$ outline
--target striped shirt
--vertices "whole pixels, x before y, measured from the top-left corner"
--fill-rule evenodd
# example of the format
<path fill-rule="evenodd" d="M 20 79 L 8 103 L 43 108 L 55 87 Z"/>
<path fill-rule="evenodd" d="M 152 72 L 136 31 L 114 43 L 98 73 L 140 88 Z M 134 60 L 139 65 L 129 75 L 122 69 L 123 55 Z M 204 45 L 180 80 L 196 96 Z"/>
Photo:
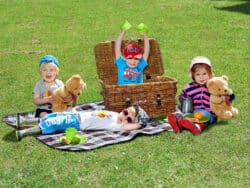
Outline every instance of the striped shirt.
<path fill-rule="evenodd" d="M 179 98 L 180 104 L 181 104 L 184 98 L 189 97 L 192 99 L 193 105 L 193 109 L 203 109 L 208 111 L 211 112 L 210 105 L 210 95 L 206 86 L 207 85 L 200 85 L 194 82 L 191 82 L 183 88 L 181 94 L 180 93 Z"/>

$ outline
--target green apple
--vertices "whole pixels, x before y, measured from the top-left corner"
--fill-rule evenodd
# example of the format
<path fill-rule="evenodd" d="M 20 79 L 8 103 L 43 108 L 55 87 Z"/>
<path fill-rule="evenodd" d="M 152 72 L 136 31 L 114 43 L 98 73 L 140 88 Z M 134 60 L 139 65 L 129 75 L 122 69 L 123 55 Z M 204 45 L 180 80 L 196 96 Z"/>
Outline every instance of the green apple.
<path fill-rule="evenodd" d="M 62 136 L 61 138 L 60 136 L 59 142 L 64 145 L 67 145 L 71 143 L 72 142 L 65 137 L 67 136 Z"/>
<path fill-rule="evenodd" d="M 79 136 L 77 135 L 76 135 L 72 138 L 71 143 L 71 144 L 75 145 L 79 144 L 81 140 Z"/>

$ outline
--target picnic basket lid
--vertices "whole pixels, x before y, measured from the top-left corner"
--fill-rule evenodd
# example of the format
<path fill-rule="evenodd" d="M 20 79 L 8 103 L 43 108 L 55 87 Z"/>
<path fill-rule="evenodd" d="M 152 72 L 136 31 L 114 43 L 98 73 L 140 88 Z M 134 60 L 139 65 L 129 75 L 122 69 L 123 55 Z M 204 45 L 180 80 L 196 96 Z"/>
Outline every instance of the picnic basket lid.
<path fill-rule="evenodd" d="M 97 73 L 99 77 L 99 79 L 105 82 L 116 84 L 117 82 L 117 68 L 115 64 L 114 65 L 115 57 L 115 41 L 107 41 L 105 42 L 101 42 L 97 44 L 94 48 L 95 57 L 97 69 Z M 159 43 L 154 39 L 149 39 L 150 47 L 150 53 L 148 59 L 148 65 L 144 71 L 144 77 L 148 79 L 148 77 L 152 77 L 160 76 L 164 74 L 162 59 L 160 49 Z M 144 43 L 143 39 L 139 39 L 133 40 L 129 39 L 131 40 L 123 40 L 121 50 L 122 52 L 124 48 L 128 43 L 132 42 L 137 43 L 141 48 L 143 52 L 144 47 Z"/>

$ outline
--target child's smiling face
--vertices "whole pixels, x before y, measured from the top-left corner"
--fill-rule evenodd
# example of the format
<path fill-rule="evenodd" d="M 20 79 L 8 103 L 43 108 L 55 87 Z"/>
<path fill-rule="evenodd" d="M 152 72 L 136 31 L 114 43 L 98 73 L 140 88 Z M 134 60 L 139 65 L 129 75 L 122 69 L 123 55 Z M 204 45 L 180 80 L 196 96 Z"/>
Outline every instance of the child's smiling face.
<path fill-rule="evenodd" d="M 46 63 L 42 64 L 40 71 L 41 73 L 41 75 L 44 81 L 48 83 L 54 82 L 54 79 L 55 81 L 57 75 L 58 75 L 59 70 L 56 65 L 55 65 L 52 63 Z"/>
<path fill-rule="evenodd" d="M 204 67 L 200 67 L 196 69 L 194 73 L 194 81 L 199 84 L 202 85 L 206 84 L 206 83 L 210 78 L 210 76 L 206 68 Z"/>
<path fill-rule="evenodd" d="M 137 67 L 140 59 L 138 58 L 134 58 L 136 57 L 132 58 L 126 58 L 126 62 L 127 64 L 130 68 L 134 68 Z"/>
<path fill-rule="evenodd" d="M 136 117 L 135 111 L 133 107 L 128 107 L 130 108 L 127 108 L 121 111 L 118 116 L 118 122 L 122 124 L 133 123 L 135 123 L 136 118 L 135 115 Z"/>

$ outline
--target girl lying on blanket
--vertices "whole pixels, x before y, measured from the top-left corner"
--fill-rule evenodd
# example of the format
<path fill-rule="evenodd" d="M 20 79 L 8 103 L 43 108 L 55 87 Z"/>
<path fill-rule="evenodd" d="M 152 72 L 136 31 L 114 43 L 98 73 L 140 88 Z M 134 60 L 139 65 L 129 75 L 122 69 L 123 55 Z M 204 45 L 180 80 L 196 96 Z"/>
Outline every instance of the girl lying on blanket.
<path fill-rule="evenodd" d="M 78 130 L 98 130 L 121 131 L 127 131 L 134 130 L 142 128 L 146 126 L 149 119 L 148 115 L 142 108 L 137 105 L 133 105 L 123 110 L 119 113 L 111 111 L 101 110 L 94 111 L 90 112 L 58 112 L 49 114 L 45 116 L 41 119 L 37 118 L 32 118 L 26 119 L 18 115 L 17 120 L 17 128 L 21 128 L 23 124 L 38 124 L 38 126 L 33 127 L 26 129 L 16 131 L 16 137 L 19 142 L 23 137 L 28 135 L 45 134 L 50 134 L 58 132 L 65 132 L 66 128 L 75 128 Z"/>

